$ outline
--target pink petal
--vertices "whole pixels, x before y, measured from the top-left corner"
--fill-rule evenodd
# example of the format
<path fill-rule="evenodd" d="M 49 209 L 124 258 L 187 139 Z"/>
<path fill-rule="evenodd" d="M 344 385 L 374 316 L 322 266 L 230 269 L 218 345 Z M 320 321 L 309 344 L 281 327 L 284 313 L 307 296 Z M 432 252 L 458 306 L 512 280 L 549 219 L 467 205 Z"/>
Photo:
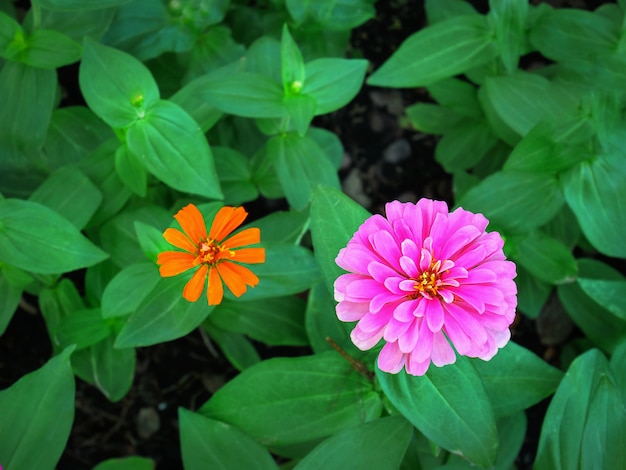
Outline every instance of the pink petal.
<path fill-rule="evenodd" d="M 417 278 L 420 274 L 417 266 L 414 260 L 407 256 L 401 256 L 400 260 L 400 265 L 403 271 L 407 277 L 412 278 Z"/>
<path fill-rule="evenodd" d="M 385 280 L 391 277 L 397 277 L 399 273 L 388 265 L 377 261 L 372 261 L 368 263 L 366 270 L 375 280 L 381 284 L 384 284 Z"/>
<path fill-rule="evenodd" d="M 430 358 L 426 360 L 421 362 L 416 362 L 414 354 L 409 354 L 406 363 L 406 370 L 408 374 L 416 376 L 423 376 L 427 371 L 431 363 Z"/>
<path fill-rule="evenodd" d="M 454 351 L 448 342 L 443 333 L 440 332 L 433 335 L 433 344 L 431 358 L 433 364 L 439 367 L 454 363 L 456 359 L 456 356 Z"/>
<path fill-rule="evenodd" d="M 378 367 L 383 371 L 391 373 L 398 373 L 404 366 L 406 358 L 404 354 L 400 350 L 395 343 L 386 343 L 382 349 L 378 357 Z"/>
<path fill-rule="evenodd" d="M 400 336 L 404 334 L 411 325 L 411 321 L 407 322 L 401 322 L 394 318 L 392 318 L 387 325 L 384 333 L 383 338 L 388 342 L 393 342 L 397 341 Z"/>
<path fill-rule="evenodd" d="M 429 329 L 434 333 L 439 332 L 444 324 L 444 311 L 439 299 L 434 299 L 425 301 L 425 318 L 428 324 Z"/>
<path fill-rule="evenodd" d="M 393 315 L 396 320 L 403 322 L 409 322 L 415 318 L 414 312 L 418 305 L 418 300 L 405 300 L 400 302 L 394 311 Z"/>
<path fill-rule="evenodd" d="M 402 256 L 397 242 L 393 236 L 388 231 L 381 231 L 369 236 L 375 249 L 379 256 L 395 269 L 399 272 L 401 269 L 398 259 Z"/>
<path fill-rule="evenodd" d="M 417 345 L 419 340 L 422 340 L 419 336 L 420 330 L 420 323 L 425 323 L 415 318 L 411 323 L 404 334 L 398 338 L 398 346 L 402 352 L 407 353 L 413 352 Z"/>
<path fill-rule="evenodd" d="M 337 304 L 336 309 L 336 313 L 339 320 L 346 322 L 351 322 L 360 320 L 365 314 L 369 312 L 369 302 L 354 302 L 344 301 Z"/>
<path fill-rule="evenodd" d="M 360 349 L 364 351 L 368 350 L 374 347 L 379 342 L 382 337 L 383 333 L 382 328 L 380 331 L 368 333 L 360 331 L 358 324 L 352 331 L 350 335 L 352 342 Z"/>

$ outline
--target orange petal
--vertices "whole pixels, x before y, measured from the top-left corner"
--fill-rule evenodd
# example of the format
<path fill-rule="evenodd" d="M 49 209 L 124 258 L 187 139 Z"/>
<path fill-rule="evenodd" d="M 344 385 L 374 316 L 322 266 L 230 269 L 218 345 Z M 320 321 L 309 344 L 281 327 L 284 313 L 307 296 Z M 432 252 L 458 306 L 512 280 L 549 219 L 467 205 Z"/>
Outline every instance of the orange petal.
<path fill-rule="evenodd" d="M 260 242 L 260 229 L 255 227 L 243 230 L 224 241 L 224 245 L 231 249 L 239 247 L 244 246 L 255 244 Z"/>
<path fill-rule="evenodd" d="M 265 248 L 242 248 L 244 249 L 235 250 L 235 255 L 232 259 L 237 262 L 253 264 L 257 263 L 261 263 L 265 262 Z"/>
<path fill-rule="evenodd" d="M 209 272 L 209 284 L 207 292 L 208 305 L 216 305 L 220 304 L 223 298 L 223 285 L 219 275 L 216 269 L 212 267 Z"/>
<path fill-rule="evenodd" d="M 240 297 L 247 289 L 246 285 L 255 286 L 259 281 L 258 277 L 248 269 L 242 266 L 228 262 L 224 262 L 217 265 L 216 267 L 222 279 L 226 284 L 229 289 L 236 297 Z"/>
<path fill-rule="evenodd" d="M 243 207 L 236 207 L 224 206 L 217 213 L 212 224 L 209 234 L 209 238 L 220 242 L 234 230 L 242 224 L 248 214 Z"/>
<path fill-rule="evenodd" d="M 194 302 L 198 300 L 203 291 L 205 286 L 208 266 L 203 264 L 194 274 L 190 280 L 186 284 L 183 291 L 183 297 L 190 302 Z"/>
<path fill-rule="evenodd" d="M 206 238 L 206 227 L 203 216 L 194 204 L 189 204 L 178 211 L 178 212 L 174 217 L 178 222 L 185 233 L 193 243 L 198 244 L 201 240 Z"/>
<path fill-rule="evenodd" d="M 157 262 L 160 266 L 159 270 L 161 277 L 169 277 L 177 275 L 193 267 L 193 263 L 195 259 L 194 255 L 187 253 L 175 251 L 167 251 L 158 254 Z"/>
<path fill-rule="evenodd" d="M 163 234 L 163 238 L 171 244 L 190 253 L 194 253 L 194 254 L 198 251 L 197 246 L 192 243 L 182 232 L 174 228 L 167 228 Z"/>

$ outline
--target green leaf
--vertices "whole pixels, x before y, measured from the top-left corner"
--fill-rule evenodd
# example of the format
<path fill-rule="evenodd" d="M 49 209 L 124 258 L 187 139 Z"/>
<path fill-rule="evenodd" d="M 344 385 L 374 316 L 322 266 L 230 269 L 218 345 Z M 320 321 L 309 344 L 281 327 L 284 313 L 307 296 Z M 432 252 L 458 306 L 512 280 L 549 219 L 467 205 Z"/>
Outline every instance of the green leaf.
<path fill-rule="evenodd" d="M 563 243 L 547 235 L 540 231 L 536 230 L 524 236 L 521 240 L 516 237 L 513 240 L 515 247 L 514 260 L 539 279 L 554 284 L 559 284 L 572 282 L 576 279 L 577 271 L 576 261 L 570 249 L 566 247 Z"/>
<path fill-rule="evenodd" d="M 290 120 L 289 125 L 289 130 L 295 130 L 300 136 L 304 136 L 309 127 L 314 116 L 315 115 L 316 103 L 314 98 L 305 94 L 293 94 L 285 97 L 284 102 L 285 107 Z"/>
<path fill-rule="evenodd" d="M 558 295 L 569 316 L 594 344 L 610 354 L 626 335 L 626 322 L 604 308 L 595 300 L 597 296 L 589 297 L 582 289 L 578 283 L 571 283 L 558 286 Z M 583 258 L 578 260 L 579 277 L 586 279 L 596 279 L 612 281 L 620 281 L 624 278 L 620 273 L 609 266 L 597 260 Z"/>
<path fill-rule="evenodd" d="M 380 415 L 382 406 L 379 395 L 373 390 L 372 383 L 352 370 L 350 364 L 335 351 L 317 355 L 292 358 L 275 358 L 264 361 L 244 371 L 217 391 L 198 411 L 206 416 L 237 426 L 258 442 L 265 445 L 282 445 L 309 441 L 330 435 L 341 429 L 368 421 Z"/>
<path fill-rule="evenodd" d="M 320 187 L 314 191 L 311 206 L 311 232 L 316 256 L 329 292 L 333 292 L 333 286 L 336 278 L 345 273 L 341 268 L 336 265 L 335 259 L 340 249 L 345 247 L 359 227 L 370 215 L 366 210 L 340 191 L 333 188 Z"/>
<path fill-rule="evenodd" d="M 304 208 L 308 205 L 313 188 L 319 184 L 339 188 L 339 182 L 336 171 L 331 163 L 316 143 L 308 137 L 291 134 L 275 136 L 267 142 L 268 157 L 273 163 L 288 201 L 293 208 L 299 210 Z"/>
<path fill-rule="evenodd" d="M 26 37 L 27 47 L 15 58 L 30 66 L 47 69 L 54 69 L 74 63 L 80 59 L 82 52 L 82 48 L 80 44 L 66 35 L 58 31 L 43 29 L 36 29 L 31 36 Z"/>
<path fill-rule="evenodd" d="M 302 55 L 297 45 L 290 34 L 287 24 L 284 24 L 282 29 L 281 50 L 281 67 L 282 81 L 286 96 L 293 94 L 299 94 L 305 81 L 305 70 Z"/>
<path fill-rule="evenodd" d="M 529 6 L 527 0 L 519 0 L 497 1 L 491 0 L 489 3 L 490 7 L 489 18 L 493 20 L 495 34 L 500 50 L 500 56 L 507 72 L 512 73 L 517 69 L 520 56 L 524 52 L 526 29 L 526 23 L 528 15 Z"/>
<path fill-rule="evenodd" d="M 426 0 L 425 3 L 426 16 L 429 24 L 435 24 L 457 16 L 471 15 L 477 13 L 474 7 L 469 3 L 464 0 Z"/>
<path fill-rule="evenodd" d="M 172 246 L 163 238 L 163 232 L 153 226 L 143 223 L 139 221 L 135 221 L 134 226 L 140 246 L 146 258 L 156 263 L 159 254 L 163 251 L 171 250 Z"/>
<path fill-rule="evenodd" d="M 367 81 L 371 85 L 397 88 L 425 86 L 456 75 L 489 62 L 496 56 L 497 50 L 492 32 L 488 26 L 484 16 L 475 14 L 455 17 L 427 27 L 410 36 L 377 71 L 372 74 Z"/>
<path fill-rule="evenodd" d="M 433 83 L 427 87 L 428 91 L 436 101 L 444 107 L 461 115 L 480 119 L 484 117 L 482 109 L 477 97 L 477 89 L 473 84 L 454 78 L 450 78 Z"/>
<path fill-rule="evenodd" d="M 305 67 L 305 79 L 302 93 L 312 96 L 315 100 L 316 105 L 315 116 L 329 113 L 343 107 L 349 103 L 361 89 L 368 64 L 365 60 L 358 59 L 320 58 L 307 63 Z"/>
<path fill-rule="evenodd" d="M 241 61 L 246 54 L 246 50 L 245 46 L 234 41 L 231 35 L 231 31 L 226 25 L 215 25 L 205 31 L 198 37 L 190 54 L 188 70 L 183 79 L 183 84 L 192 80 L 236 61 Z"/>
<path fill-rule="evenodd" d="M 188 411 L 183 408 L 179 408 L 179 415 L 181 450 L 184 468 L 188 470 L 203 470 L 207 468 L 218 469 L 228 469 L 243 468 L 253 470 L 269 470 L 278 468 L 269 452 L 239 429 L 228 424 L 207 418 L 199 414 Z"/>
<path fill-rule="evenodd" d="M 94 214 L 102 201 L 102 194 L 94 185 L 80 170 L 70 167 L 64 167 L 51 174 L 31 195 L 29 200 L 48 207 L 69 221 L 78 229 L 83 229 Z"/>
<path fill-rule="evenodd" d="M 619 468 L 626 457 L 626 450 L 622 444 L 622 439 L 626 432 L 626 408 L 607 360 L 598 350 L 594 349 L 578 357 L 570 366 L 549 406 L 542 428 L 535 466 L 536 470 L 551 469 L 588 468 L 596 466 L 600 468 Z"/>
<path fill-rule="evenodd" d="M 130 456 L 130 457 L 108 459 L 96 465 L 92 470 L 155 470 L 155 464 L 153 460 L 145 457 Z"/>
<path fill-rule="evenodd" d="M 137 121 L 128 129 L 127 142 L 129 151 L 140 159 L 147 169 L 159 179 L 175 189 L 216 199 L 222 198 L 210 148 L 201 130 L 193 119 L 176 104 L 166 101 L 158 101 L 147 109 L 145 117 Z"/>
<path fill-rule="evenodd" d="M 247 291 L 243 300 L 250 301 L 294 294 L 306 291 L 316 282 L 320 279 L 320 271 L 316 260 L 310 250 L 301 246 L 281 244 L 270 244 L 265 246 L 266 254 L 266 259 L 265 263 L 254 265 L 250 268 L 258 277 L 260 281 L 257 286 Z M 227 292 L 227 298 L 234 298 Z"/>
<path fill-rule="evenodd" d="M 285 4 L 290 15 L 297 24 L 309 23 L 318 24 L 322 27 L 322 30 L 350 30 L 360 25 L 375 15 L 375 10 L 371 2 L 367 0 L 326 0 L 311 2 L 304 2 L 297 0 L 286 0 Z"/>
<path fill-rule="evenodd" d="M 262 302 L 254 301 L 230 301 L 226 299 L 219 305 L 215 309 L 211 315 L 211 322 L 223 329 L 247 335 L 256 340 L 272 346 L 307 346 L 308 342 L 304 326 L 304 318 L 305 302 L 294 296 L 287 297 L 276 297 L 267 299 Z"/>
<path fill-rule="evenodd" d="M 497 172 L 486 178 L 467 192 L 457 204 L 467 210 L 482 213 L 496 226 L 511 232 L 527 232 L 548 222 L 562 208 L 563 198 L 556 176 L 543 174 L 516 172 Z"/>
<path fill-rule="evenodd" d="M 492 133 L 484 121 L 480 121 L 465 118 L 462 122 L 459 122 L 444 131 L 443 137 L 438 143 L 435 152 L 435 158 L 443 167 L 447 172 L 451 173 L 455 171 L 464 170 L 472 167 L 482 160 L 494 146 L 497 142 L 497 138 Z M 468 149 L 472 150 L 468 156 Z"/>
<path fill-rule="evenodd" d="M 249 159 L 235 150 L 227 147 L 213 147 L 212 150 L 214 155 L 215 165 L 224 196 L 224 204 L 238 205 L 256 199 L 259 194 L 255 184 L 252 181 L 252 177 Z"/>
<path fill-rule="evenodd" d="M 132 386 L 135 372 L 136 353 L 134 348 L 117 349 L 113 347 L 115 338 L 113 335 L 109 335 L 103 340 L 91 346 L 88 350 L 92 371 L 93 382 L 107 398 L 112 402 L 116 402 L 122 399 L 128 392 Z"/>
<path fill-rule="evenodd" d="M 514 464 L 520 453 L 526 437 L 527 427 L 527 418 L 525 412 L 519 412 L 512 415 L 498 419 L 497 424 L 499 445 L 498 448 L 498 455 L 496 461 L 496 469 L 512 469 L 516 468 Z"/>
<path fill-rule="evenodd" d="M 624 340 L 616 347 L 610 359 L 610 365 L 613 371 L 615 379 L 617 383 L 622 394 L 622 398 L 626 397 L 626 340 Z"/>
<path fill-rule="evenodd" d="M 52 210 L 37 203 L 15 199 L 5 199 L 0 201 L 0 260 L 24 270 L 41 274 L 59 274 L 90 266 L 105 260 L 109 256 L 83 236 L 72 224 Z"/>
<path fill-rule="evenodd" d="M 213 322 L 211 316 L 203 322 L 202 326 L 219 347 L 224 355 L 228 360 L 237 370 L 242 371 L 251 367 L 260 362 L 261 358 L 252 343 L 242 334 L 229 331 L 222 329 Z"/>
<path fill-rule="evenodd" d="M 551 366 L 528 350 L 511 341 L 503 348 L 489 361 L 476 360 L 472 361 L 481 378 L 486 391 L 492 405 L 494 414 L 498 418 L 512 415 L 537 403 L 555 391 L 563 375 L 561 371 Z"/>
<path fill-rule="evenodd" d="M 295 466 L 293 470 L 308 470 L 338 468 L 399 468 L 412 434 L 412 427 L 408 421 L 400 416 L 388 416 L 358 426 L 343 430 L 325 440 Z"/>
<path fill-rule="evenodd" d="M 4 268 L 0 273 L 0 337 L 4 333 L 16 310 L 17 310 L 22 294 L 22 289 L 10 283 L 4 274 Z"/>
<path fill-rule="evenodd" d="M 626 279 L 615 280 L 578 278 L 577 282 L 585 293 L 596 302 L 617 317 L 626 321 L 626 300 L 623 295 L 626 290 Z"/>
<path fill-rule="evenodd" d="M 517 299 L 518 297 L 518 309 L 530 318 L 536 319 L 539 315 L 550 295 L 552 290 L 552 285 L 546 282 L 540 280 L 536 277 L 532 275 L 525 269 L 521 265 L 517 265 L 517 277 L 514 279 L 518 289 Z"/>
<path fill-rule="evenodd" d="M 69 360 L 73 348 L 68 348 L 59 355 L 52 358 L 41 368 L 24 376 L 10 387 L 0 392 L 0 416 L 2 416 L 2 427 L 0 427 L 0 460 L 6 469 L 29 469 L 54 470 L 69 437 L 74 417 L 74 404 L 75 384 Z"/>
<path fill-rule="evenodd" d="M 188 83 L 183 87 L 177 90 L 176 93 L 169 98 L 170 101 L 178 105 L 195 120 L 204 133 L 212 128 L 222 116 L 222 112 L 212 105 L 203 99 L 198 99 L 199 94 L 201 94 L 205 88 L 204 83 L 204 76 L 202 76 Z"/>
<path fill-rule="evenodd" d="M 525 135 L 536 125 L 541 121 L 555 122 L 569 118 L 579 104 L 577 99 L 563 87 L 554 84 L 540 75 L 519 71 L 514 74 L 505 76 L 487 77 L 484 85 L 487 96 L 496 112 L 502 120 L 521 136 Z"/>
<path fill-rule="evenodd" d="M 103 9 L 127 3 L 130 0 L 100 0 L 96 3 L 86 3 L 82 0 L 36 0 L 33 2 L 42 7 L 51 10 L 71 11 L 80 10 Z"/>
<path fill-rule="evenodd" d="M 52 288 L 47 287 L 42 290 L 39 297 L 39 303 L 42 315 L 45 321 L 49 336 L 55 352 L 59 351 L 60 343 L 58 339 L 57 332 L 61 320 L 75 311 L 86 308 L 83 301 L 74 284 L 69 279 L 64 278 Z"/>
<path fill-rule="evenodd" d="M 337 134 L 322 128 L 310 127 L 307 131 L 307 136 L 314 140 L 322 150 L 326 156 L 331 162 L 336 170 L 339 170 L 343 162 L 344 150 L 342 143 Z"/>
<path fill-rule="evenodd" d="M 286 113 L 283 103 L 284 93 L 279 83 L 270 78 L 259 74 L 247 72 L 227 76 L 214 72 L 200 78 L 203 84 L 203 92 L 197 97 L 207 101 L 216 108 L 227 113 L 250 118 L 282 118 Z"/>
<path fill-rule="evenodd" d="M 308 231 L 309 219 L 308 213 L 291 210 L 287 212 L 283 211 L 274 211 L 268 215 L 254 221 L 254 226 L 259 228 L 261 232 L 261 242 L 264 244 L 299 244 L 306 232 Z"/>
<path fill-rule="evenodd" d="M 102 314 L 103 318 L 109 318 L 127 315 L 135 311 L 141 303 L 154 288 L 160 279 L 156 265 L 152 263 L 137 263 L 128 266 L 118 273 L 107 285 L 103 293 L 102 300 Z"/>
<path fill-rule="evenodd" d="M 79 72 L 80 88 L 87 103 L 92 110 L 109 125 L 114 128 L 123 128 L 145 117 L 148 108 L 159 100 L 159 91 L 156 83 L 149 70 L 138 60 L 130 55 L 118 50 L 97 43 L 86 37 L 84 44 L 84 50 Z"/>
<path fill-rule="evenodd" d="M 4 12 L 0 10 L 0 56 L 7 58 L 7 50 L 11 47 L 13 42 L 24 34 L 21 26 L 15 19 Z"/>
<path fill-rule="evenodd" d="M 623 228 L 626 224 L 626 202 L 623 196 L 626 186 L 626 168 L 624 161 L 623 149 L 614 148 L 610 153 L 598 156 L 592 160 L 583 162 L 570 170 L 561 177 L 561 182 L 566 201 L 576 216 L 584 234 L 594 247 L 606 255 L 626 258 L 626 246 L 623 242 Z"/>
<path fill-rule="evenodd" d="M 99 308 L 75 310 L 61 320 L 57 330 L 57 336 L 62 348 L 74 344 L 77 350 L 85 349 L 87 347 L 95 344 L 110 335 L 111 331 L 110 327 L 103 319 Z"/>
<path fill-rule="evenodd" d="M 324 283 L 321 282 L 314 285 L 309 292 L 307 303 L 305 322 L 306 330 L 312 349 L 315 353 L 319 353 L 333 349 L 327 340 L 328 337 L 345 350 L 352 344 L 349 338 L 349 333 L 348 324 L 340 321 L 335 314 L 335 303 L 329 291 Z"/>
<path fill-rule="evenodd" d="M 77 0 L 76 3 L 81 5 L 78 10 L 71 11 L 53 10 L 46 8 L 40 9 L 41 21 L 41 27 L 49 30 L 62 31 L 63 33 L 76 41 L 81 42 L 84 36 L 88 36 L 95 40 L 100 39 L 108 28 L 115 15 L 117 9 L 115 6 L 111 7 L 99 7 L 103 2 L 85 4 L 82 0 Z M 98 6 L 97 10 L 89 9 L 85 9 L 94 6 Z M 29 12 L 29 14 L 33 12 L 32 8 Z"/>
<path fill-rule="evenodd" d="M 145 197 L 147 192 L 147 172 L 139 157 L 130 152 L 126 144 L 122 144 L 115 152 L 115 168 L 118 176 L 127 187 L 136 194 L 141 197 Z"/>
<path fill-rule="evenodd" d="M 424 435 L 438 445 L 463 457 L 472 463 L 484 467 L 491 467 L 495 461 L 497 448 L 496 424 L 490 401 L 479 376 L 469 360 L 461 356 L 453 364 L 442 367 L 430 367 L 425 376 L 411 376 L 405 373 L 389 374 L 376 369 L 376 375 L 386 396 L 397 409 Z M 445 428 L 440 425 L 446 423 Z"/>
<path fill-rule="evenodd" d="M 137 309 L 129 318 L 121 330 L 115 342 L 115 348 L 123 348 L 147 346 L 177 339 L 187 334 L 200 325 L 211 311 L 213 307 L 206 305 L 206 297 L 202 297 L 196 302 L 192 303 L 185 300 L 182 296 L 184 286 L 188 280 L 189 276 L 179 276 L 175 278 L 166 278 L 159 280 L 155 288 L 146 296 Z"/>
<path fill-rule="evenodd" d="M 533 47 L 546 57 L 558 62 L 573 60 L 583 57 L 593 57 L 614 50 L 620 33 L 611 19 L 604 17 L 600 13 L 571 8 L 573 9 L 554 9 L 543 13 L 533 25 L 529 32 L 529 39 Z"/>
<path fill-rule="evenodd" d="M 457 125 L 462 122 L 463 116 L 445 107 L 429 103 L 423 103 L 419 102 L 406 108 L 406 114 L 412 125 L 418 130 L 426 133 L 438 135 L 452 129 Z"/>

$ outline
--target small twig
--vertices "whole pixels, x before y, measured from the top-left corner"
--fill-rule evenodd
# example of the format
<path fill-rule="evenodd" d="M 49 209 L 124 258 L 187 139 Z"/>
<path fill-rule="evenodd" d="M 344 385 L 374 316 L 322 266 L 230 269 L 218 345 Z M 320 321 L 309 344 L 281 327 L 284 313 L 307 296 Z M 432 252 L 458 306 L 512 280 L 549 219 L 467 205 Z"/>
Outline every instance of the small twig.
<path fill-rule="evenodd" d="M 369 380 L 373 380 L 375 374 L 367 368 L 367 366 L 362 361 L 355 359 L 351 356 L 329 337 L 325 337 L 326 341 L 340 354 L 349 362 L 352 368 Z"/>
<path fill-rule="evenodd" d="M 204 329 L 200 326 L 198 329 L 203 343 L 206 346 L 210 353 L 214 358 L 218 358 L 219 357 L 219 353 L 218 352 L 213 345 L 211 340 L 210 338 Z"/>

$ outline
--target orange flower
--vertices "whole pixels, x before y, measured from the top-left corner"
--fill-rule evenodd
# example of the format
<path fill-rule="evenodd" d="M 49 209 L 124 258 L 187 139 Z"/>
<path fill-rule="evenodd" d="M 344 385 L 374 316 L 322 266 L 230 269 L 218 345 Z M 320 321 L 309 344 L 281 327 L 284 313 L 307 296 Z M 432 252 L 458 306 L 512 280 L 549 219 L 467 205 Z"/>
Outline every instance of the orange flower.
<path fill-rule="evenodd" d="M 243 223 L 248 213 L 241 207 L 224 206 L 218 211 L 208 234 L 203 216 L 194 204 L 189 204 L 181 209 L 174 217 L 178 222 L 183 231 L 173 228 L 166 229 L 163 236 L 171 244 L 185 251 L 166 251 L 159 254 L 157 262 L 161 276 L 166 277 L 174 276 L 195 267 L 200 266 L 184 287 L 183 297 L 192 303 L 198 300 L 204 289 L 208 277 L 207 299 L 209 305 L 218 305 L 223 299 L 223 281 L 237 298 L 246 292 L 247 286 L 254 287 L 260 281 L 252 271 L 238 263 L 264 263 L 266 251 L 262 248 L 240 248 L 244 246 L 260 243 L 260 230 L 256 228 L 249 228 L 229 237 L 232 232 Z"/>

